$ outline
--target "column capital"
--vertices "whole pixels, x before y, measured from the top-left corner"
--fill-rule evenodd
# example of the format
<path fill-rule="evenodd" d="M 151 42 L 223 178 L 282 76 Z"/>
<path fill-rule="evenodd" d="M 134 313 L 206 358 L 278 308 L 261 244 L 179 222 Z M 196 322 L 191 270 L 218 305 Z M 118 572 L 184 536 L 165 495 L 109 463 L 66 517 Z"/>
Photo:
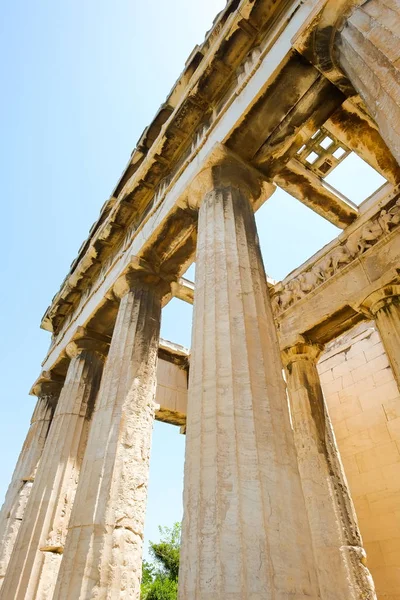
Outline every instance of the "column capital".
<path fill-rule="evenodd" d="M 90 350 L 97 353 L 103 357 L 107 355 L 111 338 L 88 328 L 78 327 L 72 341 L 67 344 L 66 351 L 68 357 L 72 359 L 80 354 L 83 350 Z"/>
<path fill-rule="evenodd" d="M 143 259 L 138 257 L 132 257 L 127 269 L 117 280 L 113 287 L 113 294 L 120 300 L 130 291 L 143 288 L 153 288 L 159 291 L 160 296 L 166 295 L 171 289 L 171 283 L 177 279 L 174 275 L 163 273 L 161 269 L 156 268 Z"/>
<path fill-rule="evenodd" d="M 374 319 L 377 312 L 391 304 L 400 302 L 400 284 L 389 284 L 371 293 L 359 306 L 359 312 L 364 313 L 369 319 Z"/>
<path fill-rule="evenodd" d="M 64 378 L 58 375 L 51 371 L 42 371 L 40 375 L 33 385 L 30 391 L 30 395 L 38 396 L 36 397 L 41 398 L 45 396 L 51 397 L 55 399 L 58 398 L 64 383 Z"/>
<path fill-rule="evenodd" d="M 271 183 L 267 182 L 262 174 L 251 166 L 243 161 L 239 156 L 229 150 L 222 144 L 217 143 L 206 158 L 201 169 L 189 185 L 186 195 L 186 200 L 188 207 L 194 210 L 199 209 L 200 205 L 207 194 L 213 190 L 234 187 L 241 190 L 254 204 L 262 194 L 268 197 L 275 191 L 275 186 Z"/>
<path fill-rule="evenodd" d="M 293 47 L 304 56 L 321 72 L 347 95 L 355 95 L 355 91 L 351 83 L 341 67 L 336 54 L 336 44 L 338 35 L 345 25 L 352 12 L 368 0 L 336 0 L 332 2 L 325 0 L 321 0 L 315 8 L 309 19 L 304 25 L 293 42 Z"/>
<path fill-rule="evenodd" d="M 283 363 L 285 367 L 289 367 L 293 362 L 305 360 L 310 361 L 316 363 L 322 352 L 323 352 L 324 346 L 320 344 L 316 343 L 309 342 L 305 341 L 299 341 L 295 344 L 284 349 L 281 354 Z"/>

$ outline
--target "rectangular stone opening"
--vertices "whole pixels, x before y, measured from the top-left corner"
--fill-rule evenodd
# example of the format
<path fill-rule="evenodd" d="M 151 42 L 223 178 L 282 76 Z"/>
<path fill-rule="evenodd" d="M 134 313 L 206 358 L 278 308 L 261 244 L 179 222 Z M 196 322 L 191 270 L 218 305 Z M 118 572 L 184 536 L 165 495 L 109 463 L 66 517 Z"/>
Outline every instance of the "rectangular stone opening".
<path fill-rule="evenodd" d="M 355 153 L 351 152 L 323 179 L 356 204 L 359 205 L 381 187 L 386 183 L 386 179 L 379 173 L 369 165 Z"/>

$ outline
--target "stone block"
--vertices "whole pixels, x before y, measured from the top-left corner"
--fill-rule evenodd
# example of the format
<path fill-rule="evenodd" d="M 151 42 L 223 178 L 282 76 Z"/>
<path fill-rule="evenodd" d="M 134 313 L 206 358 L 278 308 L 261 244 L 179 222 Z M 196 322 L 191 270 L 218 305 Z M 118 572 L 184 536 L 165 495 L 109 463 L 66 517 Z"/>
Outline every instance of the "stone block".
<path fill-rule="evenodd" d="M 341 403 L 338 406 L 330 408 L 330 414 L 332 419 L 335 423 L 339 423 L 344 420 L 351 417 L 358 415 L 363 412 L 360 402 L 357 397 L 351 397 L 347 402 Z"/>
<path fill-rule="evenodd" d="M 382 406 L 377 406 L 377 407 L 366 410 L 359 414 L 355 416 L 346 419 L 346 424 L 348 429 L 350 433 L 355 433 L 370 429 L 377 425 L 378 425 L 387 421 L 385 413 Z"/>
<path fill-rule="evenodd" d="M 367 555 L 367 563 L 370 568 L 378 567 L 385 565 L 385 557 L 382 550 L 381 545 L 379 541 L 371 541 L 365 543 L 365 548 Z"/>
<path fill-rule="evenodd" d="M 392 420 L 388 421 L 387 427 L 390 435 L 392 439 L 400 441 L 400 418 L 397 418 Z"/>
<path fill-rule="evenodd" d="M 377 372 L 372 374 L 375 383 L 377 386 L 385 383 L 389 381 L 393 381 L 394 380 L 392 371 L 390 367 L 390 366 L 387 367 Z"/>
<path fill-rule="evenodd" d="M 386 488 L 386 482 L 380 468 L 378 468 L 366 473 L 354 474 L 349 480 L 350 488 L 353 496 L 365 495 L 383 490 Z M 364 531 L 362 527 L 362 535 Z"/>
<path fill-rule="evenodd" d="M 383 403 L 383 407 L 388 421 L 396 419 L 400 417 L 400 397 L 398 394 L 397 396 L 384 402 Z"/>
<path fill-rule="evenodd" d="M 357 453 L 355 456 L 359 469 L 360 473 L 367 472 L 379 467 L 396 463 L 400 463 L 400 455 L 397 446 L 395 442 L 390 442 L 385 444 L 377 445 L 370 449 Z"/>

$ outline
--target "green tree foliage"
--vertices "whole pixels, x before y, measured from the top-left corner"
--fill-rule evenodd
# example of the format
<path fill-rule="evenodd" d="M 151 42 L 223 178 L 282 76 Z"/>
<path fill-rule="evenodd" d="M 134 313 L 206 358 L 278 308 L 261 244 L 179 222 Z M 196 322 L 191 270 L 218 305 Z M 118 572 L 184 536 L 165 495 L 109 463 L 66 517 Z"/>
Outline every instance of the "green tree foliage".
<path fill-rule="evenodd" d="M 160 541 L 157 543 L 150 542 L 150 552 L 153 562 L 143 561 L 141 592 L 141 600 L 177 600 L 180 543 L 181 527 L 180 523 L 175 523 L 172 528 L 164 527 L 159 527 L 160 535 Z"/>

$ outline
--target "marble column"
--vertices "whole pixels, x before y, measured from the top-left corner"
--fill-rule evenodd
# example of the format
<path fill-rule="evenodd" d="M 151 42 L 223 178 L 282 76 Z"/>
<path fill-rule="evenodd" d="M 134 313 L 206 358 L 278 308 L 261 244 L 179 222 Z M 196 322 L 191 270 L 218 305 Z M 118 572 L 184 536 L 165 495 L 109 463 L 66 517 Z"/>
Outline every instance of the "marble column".
<path fill-rule="evenodd" d="M 365 299 L 360 309 L 370 318 L 374 320 L 378 330 L 395 378 L 400 390 L 400 285 L 392 284 L 394 285 L 388 285 L 374 292 Z"/>
<path fill-rule="evenodd" d="M 65 540 L 66 533 L 88 434 L 89 424 L 99 386 L 107 344 L 97 336 L 89 336 L 86 331 L 80 329 L 76 340 L 68 345 L 67 352 L 71 358 L 66 378 L 54 415 L 53 420 L 26 509 L 23 521 L 18 534 L 0 595 L 1 600 L 47 600 L 52 598 Z"/>
<path fill-rule="evenodd" d="M 141 271 L 132 271 L 118 282 L 113 290 L 121 299 L 108 357 L 103 376 L 67 537 L 65 551 L 53 600 L 72 600 L 118 598 L 139 599 L 140 590 L 143 537 L 152 432 L 155 409 L 156 372 L 163 286 L 158 277 Z"/>
<path fill-rule="evenodd" d="M 367 108 L 377 124 L 381 135 L 395 158 L 400 164 L 400 5 L 398 0 L 367 0 L 353 12 L 346 21 L 345 25 L 336 38 L 335 48 L 337 60 L 340 66 L 364 101 Z"/>
<path fill-rule="evenodd" d="M 302 598 L 319 598 L 309 526 L 299 474 L 278 343 L 257 235 L 251 200 L 260 193 L 257 175 L 235 158 L 222 152 L 221 162 L 204 169 L 194 182 L 188 193 L 190 206 L 199 208 L 194 314 L 187 422 L 184 491 L 184 509 L 179 586 L 179 600 L 242 600 Z"/>
<path fill-rule="evenodd" d="M 354 509 L 323 395 L 317 369 L 317 360 L 322 349 L 317 345 L 300 342 L 295 346 L 285 349 L 282 355 L 285 366 L 299 467 L 311 531 L 322 600 L 371 600 L 376 599 L 372 578 L 365 564 L 365 555 Z"/>
<path fill-rule="evenodd" d="M 20 454 L 0 515 L 0 586 L 2 585 L 7 569 L 10 558 L 22 520 L 38 466 L 48 434 L 54 411 L 62 386 L 62 382 L 51 377 L 49 373 L 44 372 L 35 385 L 33 391 L 38 398 L 32 417 L 29 430 Z"/>

